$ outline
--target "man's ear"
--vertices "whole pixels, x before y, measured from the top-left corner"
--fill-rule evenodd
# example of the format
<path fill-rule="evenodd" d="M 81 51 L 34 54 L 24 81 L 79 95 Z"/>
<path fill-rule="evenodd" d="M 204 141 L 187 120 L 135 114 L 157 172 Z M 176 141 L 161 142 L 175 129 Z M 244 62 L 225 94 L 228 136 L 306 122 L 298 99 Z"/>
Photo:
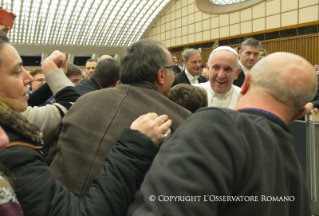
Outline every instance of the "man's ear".
<path fill-rule="evenodd" d="M 306 115 L 310 110 L 307 108 L 306 107 L 302 108 L 302 109 L 297 112 L 299 113 L 297 113 L 291 118 L 290 122 L 294 122 L 293 121 L 298 119 Z"/>
<path fill-rule="evenodd" d="M 240 94 L 244 95 L 246 93 L 250 86 L 250 75 L 248 71 L 245 76 L 245 79 L 243 84 L 241 88 Z"/>
<path fill-rule="evenodd" d="M 240 55 L 242 51 L 243 50 L 239 49 L 238 54 Z"/>
<path fill-rule="evenodd" d="M 235 81 L 238 77 L 238 76 L 242 70 L 240 66 L 236 72 Z"/>
<path fill-rule="evenodd" d="M 112 86 L 115 87 L 116 87 L 121 84 L 120 80 L 119 80 Z"/>
<path fill-rule="evenodd" d="M 166 70 L 162 68 L 158 70 L 157 75 L 157 82 L 162 85 L 162 83 L 163 85 L 165 81 L 164 80 L 164 75 L 165 71 L 163 70 Z"/>

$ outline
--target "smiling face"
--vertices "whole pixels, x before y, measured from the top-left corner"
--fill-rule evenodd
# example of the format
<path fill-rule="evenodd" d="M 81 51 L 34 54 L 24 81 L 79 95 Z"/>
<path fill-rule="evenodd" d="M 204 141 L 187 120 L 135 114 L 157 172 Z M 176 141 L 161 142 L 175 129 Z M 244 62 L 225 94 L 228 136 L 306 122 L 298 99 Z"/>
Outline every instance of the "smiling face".
<path fill-rule="evenodd" d="M 22 65 L 22 61 L 18 53 L 12 45 L 5 43 L 3 47 L 0 52 L 0 56 L 2 57 L 2 61 L 0 67 L 0 97 L 13 99 L 22 103 L 22 109 L 26 109 L 28 105 L 26 101 L 30 98 L 27 93 L 28 91 L 28 85 L 33 79 L 31 75 L 24 69 Z"/>
<path fill-rule="evenodd" d="M 226 94 L 230 89 L 234 80 L 237 79 L 238 73 L 240 72 L 240 68 L 239 68 L 237 63 L 237 59 L 235 55 L 229 51 L 225 50 L 220 50 L 213 54 L 212 58 L 210 59 L 209 66 L 209 72 L 208 70 L 210 84 L 213 90 L 218 94 Z"/>

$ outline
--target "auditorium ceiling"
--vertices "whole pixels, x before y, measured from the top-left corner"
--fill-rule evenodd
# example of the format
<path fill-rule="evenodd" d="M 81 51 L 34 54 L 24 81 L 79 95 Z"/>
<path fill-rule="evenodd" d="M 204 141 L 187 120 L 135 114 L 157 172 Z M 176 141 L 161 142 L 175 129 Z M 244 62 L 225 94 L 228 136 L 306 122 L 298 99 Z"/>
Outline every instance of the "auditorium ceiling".
<path fill-rule="evenodd" d="M 21 44 L 47 45 L 88 46 L 101 46 L 124 47 L 140 39 L 144 33 L 157 16 L 165 9 L 172 0 L 132 0 L 130 1 L 122 0 L 28 0 L 0 0 L 0 4 L 6 10 L 13 11 L 17 16 L 14 22 L 13 28 L 8 35 L 12 43 Z"/>

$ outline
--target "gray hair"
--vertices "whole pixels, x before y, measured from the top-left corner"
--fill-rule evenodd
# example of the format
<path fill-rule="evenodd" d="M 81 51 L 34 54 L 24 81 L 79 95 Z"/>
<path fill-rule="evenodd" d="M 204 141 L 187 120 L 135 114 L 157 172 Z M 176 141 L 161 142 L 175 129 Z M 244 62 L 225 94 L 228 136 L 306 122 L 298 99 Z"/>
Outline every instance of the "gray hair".
<path fill-rule="evenodd" d="M 140 83 L 144 81 L 154 83 L 157 77 L 157 74 L 159 69 L 169 65 L 170 60 L 167 55 L 165 51 L 167 49 L 165 45 L 161 42 L 150 39 L 143 39 L 135 43 L 134 43 L 128 47 L 126 52 L 121 59 L 121 82 L 124 84 Z"/>
<path fill-rule="evenodd" d="M 198 53 L 200 54 L 201 52 L 199 50 L 191 48 L 192 49 L 187 49 L 183 51 L 182 55 L 183 61 L 187 62 L 190 56 L 192 56 Z"/>
<path fill-rule="evenodd" d="M 260 51 L 261 47 L 261 43 L 257 40 L 253 38 L 250 38 L 246 39 L 246 40 L 242 42 L 241 46 L 241 50 L 244 51 L 246 47 L 247 46 L 258 47 Z"/>

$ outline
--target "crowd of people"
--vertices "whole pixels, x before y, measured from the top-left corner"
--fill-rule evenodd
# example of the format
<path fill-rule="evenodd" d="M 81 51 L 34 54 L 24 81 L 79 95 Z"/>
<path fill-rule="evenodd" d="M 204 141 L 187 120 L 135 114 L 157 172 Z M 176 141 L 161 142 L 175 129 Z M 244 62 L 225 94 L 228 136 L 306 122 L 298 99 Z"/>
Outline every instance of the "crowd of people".
<path fill-rule="evenodd" d="M 14 216 L 98 215 L 257 215 L 267 216 L 280 215 L 310 215 L 309 198 L 305 179 L 294 148 L 294 140 L 287 126 L 291 122 L 302 117 L 311 109 L 319 110 L 317 69 L 303 58 L 295 54 L 282 52 L 268 54 L 259 41 L 249 38 L 242 42 L 241 47 L 234 49 L 228 46 L 215 46 L 204 67 L 200 49 L 185 49 L 182 54 L 183 65 L 179 65 L 178 56 L 170 54 L 164 43 L 150 39 L 142 39 L 130 45 L 119 62 L 108 55 L 103 55 L 97 60 L 89 59 L 86 63 L 86 78 L 76 65 L 67 62 L 65 53 L 56 50 L 42 62 L 41 69 L 27 72 L 17 51 L 10 43 L 6 35 L 10 29 L 0 24 L 0 33 L 0 215 Z M 201 75 L 203 68 L 207 68 L 205 76 Z"/>

